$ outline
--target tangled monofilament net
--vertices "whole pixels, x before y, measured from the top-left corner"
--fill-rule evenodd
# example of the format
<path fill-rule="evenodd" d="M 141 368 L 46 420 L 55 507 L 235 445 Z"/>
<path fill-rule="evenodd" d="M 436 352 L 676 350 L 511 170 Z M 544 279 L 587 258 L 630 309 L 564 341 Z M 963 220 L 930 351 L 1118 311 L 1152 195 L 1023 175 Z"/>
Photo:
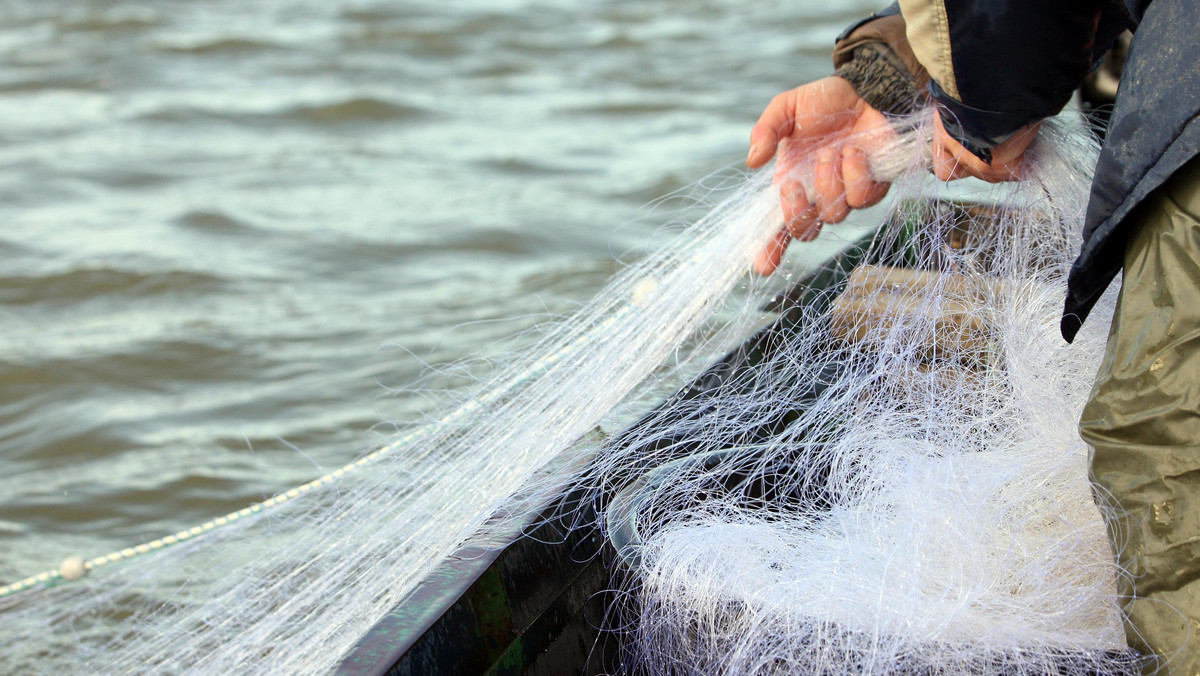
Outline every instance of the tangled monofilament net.
<path fill-rule="evenodd" d="M 780 229 L 776 196 L 765 173 L 740 183 L 665 249 L 623 270 L 596 300 L 503 365 L 498 376 L 464 391 L 447 411 L 403 432 L 374 461 L 280 504 L 179 544 L 58 587 L 0 598 L 0 671 L 19 673 L 327 673 L 361 636 L 436 566 L 502 511 L 521 524 L 564 489 L 614 503 L 609 522 L 636 520 L 640 537 L 625 547 L 637 630 L 629 640 L 628 669 L 666 673 L 1045 672 L 1066 663 L 1076 673 L 1109 667 L 1109 651 L 1123 647 L 1108 546 L 1086 482 L 1085 451 L 1074 426 L 1100 352 L 1103 330 L 1095 319 L 1072 347 L 1057 337 L 1057 318 L 1095 151 L 1083 134 L 1048 125 L 1034 150 L 1034 168 L 1025 182 L 978 190 L 994 206 L 961 249 L 942 245 L 952 228 L 942 207 L 958 202 L 927 175 L 928 117 L 915 119 L 873 166 L 881 174 L 900 177 L 871 250 L 878 265 L 859 274 L 835 303 L 841 285 L 808 294 L 800 307 L 779 302 L 786 278 L 747 279 L 748 263 Z M 782 310 L 792 322 L 751 362 L 698 397 L 678 396 L 641 423 L 605 439 Z M 926 274 L 893 277 L 899 263 Z"/>
<path fill-rule="evenodd" d="M 1043 130 L 1027 179 L 967 196 L 932 196 L 928 179 L 914 174 L 896 183 L 890 215 L 863 255 L 867 263 L 831 291 L 811 297 L 792 322 L 778 328 L 756 366 L 696 397 L 684 397 L 645 421 L 605 453 L 610 472 L 634 464 L 651 470 L 616 492 L 606 521 L 626 567 L 630 605 L 615 623 L 631 629 L 626 658 L 629 670 L 673 674 L 1016 674 L 1124 673 L 1135 668 L 1126 649 L 1113 589 L 1117 572 L 1087 478 L 1087 450 L 1075 426 L 1103 348 L 1104 327 L 1097 321 L 1071 346 L 1057 331 L 1066 281 L 1083 215 L 1092 151 L 1086 138 L 1057 126 Z"/>

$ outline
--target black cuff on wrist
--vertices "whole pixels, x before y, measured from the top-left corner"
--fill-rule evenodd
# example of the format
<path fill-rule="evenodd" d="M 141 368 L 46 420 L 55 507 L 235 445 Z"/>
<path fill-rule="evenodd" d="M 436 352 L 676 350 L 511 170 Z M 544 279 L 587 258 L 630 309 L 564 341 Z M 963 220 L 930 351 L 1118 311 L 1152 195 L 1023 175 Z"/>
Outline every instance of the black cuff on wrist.
<path fill-rule="evenodd" d="M 1007 140 L 1026 125 L 1054 114 L 1059 108 L 1015 111 L 988 111 L 969 106 L 948 95 L 935 81 L 930 80 L 929 88 L 946 132 L 982 161 L 990 164 L 992 157 L 991 149 Z"/>

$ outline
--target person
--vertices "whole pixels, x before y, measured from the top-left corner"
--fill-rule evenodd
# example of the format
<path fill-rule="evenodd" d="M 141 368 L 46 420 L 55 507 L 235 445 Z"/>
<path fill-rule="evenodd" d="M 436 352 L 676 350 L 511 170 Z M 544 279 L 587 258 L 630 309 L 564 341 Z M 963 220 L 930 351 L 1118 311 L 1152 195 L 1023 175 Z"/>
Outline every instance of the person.
<path fill-rule="evenodd" d="M 753 264 L 758 273 L 771 274 L 792 239 L 812 240 L 823 227 L 883 198 L 889 186 L 873 177 L 866 159 L 874 132 L 886 133 L 891 115 L 904 114 L 931 102 L 937 109 L 931 152 L 934 173 L 944 181 L 970 176 L 994 182 L 1018 178 L 1041 120 L 1060 111 L 1089 71 L 1125 29 L 1134 33 L 1108 132 L 1097 163 L 1085 221 L 1083 247 L 1070 272 L 1061 329 L 1070 342 L 1109 283 L 1123 270 L 1120 292 L 1103 360 L 1080 421 L 1081 433 L 1092 449 L 1090 471 L 1096 499 L 1104 506 L 1117 559 L 1127 573 L 1119 581 L 1129 645 L 1147 657 L 1145 670 L 1200 675 L 1200 158 L 1200 2 L 1182 0 L 903 0 L 852 26 L 837 39 L 834 55 L 835 75 L 780 94 L 772 100 L 752 129 L 747 165 L 758 169 L 774 158 L 785 227 Z M 789 176 L 804 157 L 813 160 L 811 191 Z"/>

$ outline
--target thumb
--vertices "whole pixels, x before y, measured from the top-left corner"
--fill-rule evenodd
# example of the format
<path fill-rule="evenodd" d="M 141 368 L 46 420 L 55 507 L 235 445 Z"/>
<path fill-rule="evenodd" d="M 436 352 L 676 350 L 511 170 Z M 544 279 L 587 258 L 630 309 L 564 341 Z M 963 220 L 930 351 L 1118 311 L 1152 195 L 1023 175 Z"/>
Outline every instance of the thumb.
<path fill-rule="evenodd" d="M 756 169 L 766 164 L 775 155 L 780 139 L 788 136 L 794 126 L 795 116 L 794 110 L 798 90 L 794 89 L 780 94 L 773 98 L 752 129 L 750 137 L 750 148 L 746 161 L 748 168 Z"/>

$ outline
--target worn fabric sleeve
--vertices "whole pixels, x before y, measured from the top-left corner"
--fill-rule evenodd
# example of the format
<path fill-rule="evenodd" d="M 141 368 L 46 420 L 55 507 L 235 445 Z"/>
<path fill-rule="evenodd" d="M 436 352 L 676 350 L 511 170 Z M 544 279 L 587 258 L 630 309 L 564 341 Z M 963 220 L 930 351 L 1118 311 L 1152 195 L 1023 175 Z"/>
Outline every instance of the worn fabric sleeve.
<path fill-rule="evenodd" d="M 833 55 L 833 62 L 836 74 L 849 81 L 861 97 L 874 108 L 889 115 L 906 115 L 928 103 L 927 87 L 929 76 L 909 47 L 903 18 L 896 4 L 851 26 L 838 38 Z"/>

